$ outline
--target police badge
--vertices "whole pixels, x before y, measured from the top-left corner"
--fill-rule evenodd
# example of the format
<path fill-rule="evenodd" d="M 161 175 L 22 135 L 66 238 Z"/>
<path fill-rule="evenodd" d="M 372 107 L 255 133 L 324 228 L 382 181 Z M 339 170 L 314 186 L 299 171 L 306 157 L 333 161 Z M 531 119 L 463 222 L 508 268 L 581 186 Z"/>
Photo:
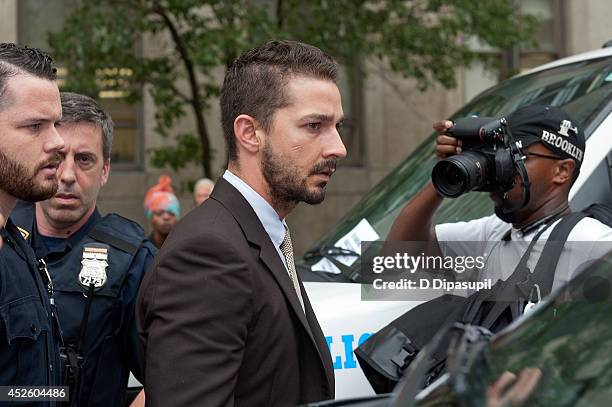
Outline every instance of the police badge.
<path fill-rule="evenodd" d="M 82 264 L 82 268 L 78 276 L 79 282 L 84 288 L 89 289 L 92 284 L 94 289 L 96 291 L 101 289 L 105 284 L 107 280 L 107 276 L 106 269 L 108 265 L 108 256 L 109 246 L 101 243 L 89 243 L 84 246 L 81 264 Z"/>

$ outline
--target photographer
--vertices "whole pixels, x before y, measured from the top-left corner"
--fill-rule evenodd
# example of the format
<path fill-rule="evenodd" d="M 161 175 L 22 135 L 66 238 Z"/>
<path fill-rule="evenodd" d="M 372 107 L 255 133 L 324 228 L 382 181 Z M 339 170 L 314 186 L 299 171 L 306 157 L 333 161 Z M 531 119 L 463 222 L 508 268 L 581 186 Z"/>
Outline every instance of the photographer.
<path fill-rule="evenodd" d="M 483 184 L 479 190 L 487 190 L 495 208 L 495 214 L 467 222 L 448 223 L 432 226 L 432 218 L 444 198 L 439 191 L 449 195 L 452 189 L 439 180 L 437 189 L 432 182 L 427 184 L 403 209 L 395 221 L 388 237 L 388 241 L 427 241 L 431 243 L 429 250 L 432 254 L 461 255 L 468 247 L 461 242 L 477 241 L 497 244 L 511 242 L 528 242 L 538 235 L 538 241 L 545 241 L 561 218 L 571 212 L 568 201 L 569 191 L 577 177 L 584 155 L 585 140 L 584 135 L 567 113 L 557 107 L 533 105 L 518 110 L 507 117 L 507 127 L 517 148 L 511 146 L 518 159 L 511 165 L 510 182 L 504 186 Z M 435 123 L 434 128 L 438 132 L 436 153 L 440 160 L 458 156 L 466 151 L 466 141 L 450 136 L 454 125 L 450 120 Z M 599 221 L 585 216 L 570 232 L 567 241 L 612 241 L 612 229 Z M 486 270 L 481 270 L 481 277 L 506 280 L 513 272 L 522 253 L 516 253 L 514 265 L 501 258 L 500 251 L 493 250 L 487 261 Z M 579 263 L 598 256 L 594 253 L 577 253 L 576 247 L 565 247 L 558 264 Z M 571 278 L 570 271 L 555 274 L 553 289 Z M 489 184 L 502 183 L 500 174 L 494 174 Z M 449 180 L 449 185 L 458 180 Z"/>
<path fill-rule="evenodd" d="M 575 122 L 562 110 L 555 107 L 534 105 L 519 109 L 505 118 L 470 118 L 436 123 L 434 127 L 438 133 L 436 151 L 439 160 L 432 172 L 432 180 L 404 207 L 392 226 L 387 241 L 427 242 L 427 255 L 442 256 L 466 256 L 482 254 L 484 261 L 472 271 L 479 281 L 492 280 L 492 287 L 471 292 L 468 297 L 447 294 L 423 303 L 405 313 L 363 342 L 354 352 L 367 378 L 378 393 L 390 391 L 427 343 L 432 347 L 420 360 L 425 385 L 430 384 L 446 370 L 447 357 L 466 355 L 466 346 L 484 343 L 538 303 L 544 297 L 574 277 L 574 273 L 590 261 L 601 257 L 609 251 L 612 240 L 612 229 L 606 225 L 610 220 L 610 209 L 602 205 L 594 205 L 580 212 L 572 213 L 568 201 L 569 190 L 577 177 L 584 157 L 585 139 Z M 489 192 L 496 214 L 465 222 L 432 225 L 432 218 L 445 197 L 456 197 L 471 191 Z M 452 333 L 464 331 L 461 341 L 454 338 L 451 346 Z M 463 361 L 454 359 L 455 367 Z M 491 391 L 494 397 L 496 388 L 494 384 Z"/>

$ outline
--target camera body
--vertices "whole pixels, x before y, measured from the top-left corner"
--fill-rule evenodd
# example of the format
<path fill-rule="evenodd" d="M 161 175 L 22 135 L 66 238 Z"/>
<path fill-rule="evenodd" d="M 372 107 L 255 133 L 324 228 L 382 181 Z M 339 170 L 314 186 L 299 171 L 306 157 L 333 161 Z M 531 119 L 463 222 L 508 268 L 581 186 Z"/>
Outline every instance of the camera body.
<path fill-rule="evenodd" d="M 505 119 L 500 119 L 488 117 L 469 117 L 458 120 L 446 133 L 462 141 L 462 153 L 450 157 L 440 161 L 434 166 L 432 173 L 432 182 L 440 194 L 446 197 L 455 198 L 471 191 L 504 192 L 513 188 L 515 184 L 516 166 L 517 155 L 515 154 L 516 146 L 512 147 L 513 140 L 509 133 Z"/>

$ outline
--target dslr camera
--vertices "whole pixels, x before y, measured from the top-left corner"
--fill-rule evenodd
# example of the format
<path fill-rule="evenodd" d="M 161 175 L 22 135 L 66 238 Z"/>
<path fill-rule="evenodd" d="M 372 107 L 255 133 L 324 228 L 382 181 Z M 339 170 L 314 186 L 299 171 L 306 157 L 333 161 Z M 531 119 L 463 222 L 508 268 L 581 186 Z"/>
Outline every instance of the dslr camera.
<path fill-rule="evenodd" d="M 518 172 L 525 182 L 526 171 L 524 174 L 523 157 L 508 128 L 505 118 L 500 119 L 488 117 L 468 117 L 456 121 L 453 126 L 447 130 L 447 134 L 458 139 L 462 140 L 462 153 L 450 157 L 440 161 L 434 166 L 432 173 L 432 182 L 440 194 L 446 197 L 455 198 L 470 191 L 505 192 L 513 188 L 515 184 L 515 176 Z"/>

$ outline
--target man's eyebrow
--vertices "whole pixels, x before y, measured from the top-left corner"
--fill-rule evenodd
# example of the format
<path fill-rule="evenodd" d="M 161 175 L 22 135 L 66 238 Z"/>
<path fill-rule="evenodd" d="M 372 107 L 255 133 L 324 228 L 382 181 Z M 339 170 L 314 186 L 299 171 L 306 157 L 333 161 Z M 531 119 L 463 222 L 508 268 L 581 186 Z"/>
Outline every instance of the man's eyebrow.
<path fill-rule="evenodd" d="M 41 116 L 31 115 L 33 116 L 26 117 L 19 120 L 21 123 L 42 122 L 51 122 L 55 123 L 60 121 L 61 120 L 61 116 L 52 117 L 46 116 Z"/>
<path fill-rule="evenodd" d="M 305 116 L 300 120 L 305 121 L 312 121 L 329 122 L 333 122 L 334 120 L 334 116 L 332 115 L 321 114 L 313 113 L 315 114 L 310 114 Z M 345 119 L 342 115 L 337 122 L 341 122 Z"/>

